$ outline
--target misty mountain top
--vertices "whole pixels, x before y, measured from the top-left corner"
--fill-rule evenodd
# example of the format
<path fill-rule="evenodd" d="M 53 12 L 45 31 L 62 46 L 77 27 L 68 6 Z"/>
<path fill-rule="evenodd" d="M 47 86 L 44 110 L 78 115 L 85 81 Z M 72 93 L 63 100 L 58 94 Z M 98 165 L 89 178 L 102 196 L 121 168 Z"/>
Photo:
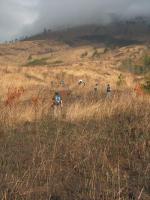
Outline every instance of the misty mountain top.
<path fill-rule="evenodd" d="M 62 1 L 56 0 L 25 0 L 27 1 L 19 0 L 1 0 L 0 13 L 0 41 L 9 40 L 16 37 L 20 37 L 26 35 L 36 34 L 42 31 L 45 27 L 54 30 L 88 24 L 100 24 L 104 25 L 114 21 L 127 20 L 135 19 L 141 20 L 150 16 L 149 10 L 150 10 L 150 0 L 125 0 L 104 0 L 106 1 L 98 0 L 61 0 Z"/>

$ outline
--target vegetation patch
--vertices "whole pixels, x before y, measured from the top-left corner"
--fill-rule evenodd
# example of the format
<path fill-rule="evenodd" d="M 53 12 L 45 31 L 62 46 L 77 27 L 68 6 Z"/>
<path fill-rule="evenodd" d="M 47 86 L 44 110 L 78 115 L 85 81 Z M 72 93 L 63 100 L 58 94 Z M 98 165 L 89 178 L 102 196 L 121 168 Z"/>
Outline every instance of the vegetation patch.
<path fill-rule="evenodd" d="M 29 55 L 28 60 L 32 60 L 32 55 Z"/>
<path fill-rule="evenodd" d="M 143 85 L 143 89 L 146 93 L 150 93 L 150 74 L 145 77 L 145 81 Z"/>
<path fill-rule="evenodd" d="M 83 58 L 87 57 L 88 56 L 88 52 L 86 51 L 83 53 L 82 53 L 80 57 Z"/>
<path fill-rule="evenodd" d="M 48 63 L 51 65 L 59 65 L 65 63 L 61 60 L 55 60 L 55 61 Z"/>
<path fill-rule="evenodd" d="M 137 44 L 138 44 L 142 43 L 136 40 L 120 39 L 106 35 L 92 34 L 94 35 L 87 35 L 80 37 L 79 38 L 79 39 L 88 41 L 94 43 L 105 43 L 105 44 L 107 47 L 116 46 L 122 47 L 125 46 Z"/>
<path fill-rule="evenodd" d="M 149 72 L 150 72 L 150 57 L 149 55 L 145 55 L 144 58 L 143 57 L 140 65 L 134 63 L 132 59 L 129 58 L 124 60 L 122 63 L 121 67 L 120 68 L 121 70 L 128 71 L 135 74 L 139 75 L 143 75 Z"/>
<path fill-rule="evenodd" d="M 144 59 L 143 60 L 144 65 L 147 71 L 150 71 L 150 56 L 149 55 L 145 55 Z"/>
<path fill-rule="evenodd" d="M 48 58 L 42 58 L 40 59 L 35 59 L 28 62 L 25 66 L 34 66 L 45 65 L 49 64 L 47 62 Z"/>
<path fill-rule="evenodd" d="M 125 71 L 138 75 L 141 75 L 146 73 L 147 71 L 145 65 L 144 67 L 144 63 L 143 65 L 138 65 L 133 62 L 132 59 L 129 58 L 124 60 L 123 61 L 119 69 Z"/>
<path fill-rule="evenodd" d="M 97 51 L 99 50 L 95 49 L 92 55 L 92 58 L 100 58 L 101 53 Z"/>
<path fill-rule="evenodd" d="M 62 64 L 64 62 L 60 60 L 55 60 L 57 61 L 52 62 L 52 64 Z"/>
<path fill-rule="evenodd" d="M 117 82 L 116 83 L 118 87 L 122 87 L 122 86 L 126 85 L 126 83 L 125 76 L 122 74 L 121 73 L 118 77 Z"/>

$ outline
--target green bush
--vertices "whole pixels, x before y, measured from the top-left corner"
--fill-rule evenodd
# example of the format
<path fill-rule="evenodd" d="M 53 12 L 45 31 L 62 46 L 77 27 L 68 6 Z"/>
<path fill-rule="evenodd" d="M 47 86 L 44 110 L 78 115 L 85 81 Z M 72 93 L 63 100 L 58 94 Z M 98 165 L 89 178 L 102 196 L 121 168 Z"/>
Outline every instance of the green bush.
<path fill-rule="evenodd" d="M 150 56 L 148 55 L 147 54 L 144 58 L 144 62 L 145 72 L 149 72 L 150 70 Z"/>
<path fill-rule="evenodd" d="M 63 64 L 63 61 L 61 60 L 57 60 L 50 63 L 50 64 L 54 65 Z"/>
<path fill-rule="evenodd" d="M 123 60 L 120 68 L 122 69 L 120 70 L 132 72 L 133 74 L 133 63 L 131 59 L 129 58 L 124 60 Z"/>
<path fill-rule="evenodd" d="M 96 48 L 92 55 L 92 58 L 99 58 L 100 56 L 100 54 Z"/>
<path fill-rule="evenodd" d="M 52 63 L 56 64 L 60 64 L 64 62 L 60 60 L 59 60 L 57 60 Z"/>
<path fill-rule="evenodd" d="M 150 93 L 150 76 L 148 75 L 145 79 L 145 83 L 143 84 L 143 88 L 145 92 Z"/>
<path fill-rule="evenodd" d="M 32 55 L 29 55 L 28 60 L 32 60 Z"/>
<path fill-rule="evenodd" d="M 144 64 L 145 66 L 150 68 L 150 56 L 146 55 L 145 54 L 144 60 Z"/>
<path fill-rule="evenodd" d="M 131 70 L 130 71 L 135 74 L 140 75 L 145 73 L 146 71 L 145 67 L 137 65 L 133 65 L 135 66 L 131 66 Z"/>
<path fill-rule="evenodd" d="M 126 84 L 126 82 L 125 78 L 121 73 L 118 77 L 117 84 L 117 86 L 121 87 L 122 86 Z"/>
<path fill-rule="evenodd" d="M 83 58 L 88 56 L 88 52 L 86 51 L 83 53 L 82 53 L 80 57 Z"/>
<path fill-rule="evenodd" d="M 40 59 L 35 59 L 30 61 L 25 65 L 28 66 L 32 66 L 43 65 L 47 65 L 48 64 L 47 61 L 48 58 L 42 58 Z"/>
<path fill-rule="evenodd" d="M 122 62 L 121 69 L 125 71 L 128 71 L 135 74 L 139 75 L 143 74 L 147 71 L 145 66 L 137 65 L 133 64 L 133 62 L 130 58 L 128 59 L 127 59 Z"/>

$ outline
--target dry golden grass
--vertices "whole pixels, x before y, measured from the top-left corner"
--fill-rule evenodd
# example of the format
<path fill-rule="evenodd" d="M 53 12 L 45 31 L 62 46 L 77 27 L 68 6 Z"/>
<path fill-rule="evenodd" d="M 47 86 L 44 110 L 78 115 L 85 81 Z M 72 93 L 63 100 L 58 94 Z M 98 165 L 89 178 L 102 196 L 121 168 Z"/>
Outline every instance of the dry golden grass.
<path fill-rule="evenodd" d="M 144 46 L 137 46 L 128 48 L 120 48 L 117 52 L 109 51 L 98 59 L 91 58 L 93 51 L 93 47 L 86 46 L 71 48 L 62 44 L 55 43 L 48 44 L 44 41 L 36 41 L 34 42 L 23 42 L 16 45 L 0 46 L 0 53 L 5 53 L 0 58 L 1 67 L 0 72 L 1 77 L 0 108 L 0 199 L 5 200 L 36 200 L 136 200 L 149 200 L 150 196 L 150 186 L 149 182 L 150 178 L 150 127 L 149 123 L 150 115 L 150 103 L 149 96 L 137 97 L 132 95 L 134 86 L 133 82 L 136 77 L 126 72 L 121 72 L 126 78 L 126 85 L 118 89 L 116 85 L 117 79 L 120 73 L 118 68 L 125 57 L 132 56 L 142 55 L 145 50 Z M 63 91 L 64 95 L 63 97 L 64 105 L 60 118 L 55 117 L 51 107 L 53 94 L 55 90 Z M 62 60 L 64 63 L 57 66 L 30 66 L 26 67 L 21 65 L 27 64 L 30 54 L 35 59 L 48 58 L 47 62 Z M 8 87 L 10 90 L 21 87 L 25 89 L 24 93 L 19 97 L 13 99 L 12 103 L 6 105 L 8 93 Z M 110 100 L 106 98 L 106 83 L 110 83 L 114 91 Z M 80 87 L 76 84 L 80 78 L 87 82 L 85 87 Z M 93 90 L 96 82 L 100 83 L 100 91 L 97 95 Z M 60 87 L 60 80 L 65 80 L 66 88 Z M 84 58 L 80 56 L 88 50 L 88 56 Z M 48 49 L 51 44 L 53 48 L 53 52 L 48 52 Z M 51 81 L 56 82 L 51 88 Z M 69 90 L 69 96 L 66 95 Z"/>
<path fill-rule="evenodd" d="M 51 41 L 38 40 L 40 41 L 32 41 L 18 42 L 14 44 L 0 45 L 0 70 L 2 90 L 1 92 L 9 87 L 9 85 L 23 85 L 28 88 L 32 85 L 43 85 L 48 86 L 53 78 L 55 81 L 59 75 L 60 80 L 62 75 L 68 80 L 72 79 L 73 76 L 76 81 L 81 78 L 87 81 L 93 82 L 96 80 L 103 84 L 110 83 L 115 86 L 117 78 L 120 72 L 118 69 L 118 68 L 124 60 L 130 58 L 137 64 L 141 62 L 141 59 L 145 53 L 149 51 L 147 47 L 143 45 L 135 45 L 118 49 L 112 50 L 110 49 L 106 52 L 101 54 L 99 58 L 92 58 L 91 54 L 92 55 L 95 50 L 95 48 L 89 45 L 79 46 L 74 48 L 70 47 L 64 43 L 54 41 L 50 40 Z M 31 66 L 25 67 L 27 63 L 37 60 L 46 59 L 46 65 Z M 129 87 L 133 84 L 134 77 L 126 72 L 121 72 L 126 78 L 126 81 Z M 87 52 L 87 56 L 83 58 L 80 57 L 83 53 Z M 104 47 L 100 47 L 97 51 L 103 51 Z M 73 84 L 74 79 L 71 83 Z"/>
<path fill-rule="evenodd" d="M 150 196 L 149 179 L 150 165 L 150 136 L 149 138 L 150 128 L 149 122 L 150 114 L 149 110 L 150 102 L 148 97 L 136 98 L 129 95 L 120 96 L 120 97 L 115 96 L 110 99 L 106 99 L 101 95 L 94 99 L 91 94 L 90 100 L 86 94 L 81 96 L 79 100 L 75 98 L 71 103 L 66 101 L 61 119 L 53 119 L 53 112 L 45 102 L 36 107 L 31 107 L 33 115 L 32 122 L 15 124 L 27 110 L 19 105 L 10 109 L 1 111 L 1 120 L 0 160 L 1 173 L 0 171 L 1 180 L 0 184 L 1 190 L 0 194 L 1 198 L 8 200 L 12 198 L 17 200 L 24 199 L 39 199 L 43 200 L 47 199 L 66 200 L 75 199 L 89 200 L 138 199 L 148 200 Z"/>

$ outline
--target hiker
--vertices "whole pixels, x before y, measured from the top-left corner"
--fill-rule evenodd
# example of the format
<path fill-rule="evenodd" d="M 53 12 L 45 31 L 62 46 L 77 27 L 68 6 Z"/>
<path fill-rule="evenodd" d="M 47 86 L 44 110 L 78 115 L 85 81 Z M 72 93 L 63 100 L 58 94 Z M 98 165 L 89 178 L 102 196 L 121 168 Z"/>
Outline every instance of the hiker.
<path fill-rule="evenodd" d="M 83 81 L 84 80 L 79 80 L 78 83 L 78 85 L 81 85 Z"/>
<path fill-rule="evenodd" d="M 96 83 L 94 89 L 95 92 L 98 92 L 98 83 Z"/>
<path fill-rule="evenodd" d="M 60 83 L 63 88 L 65 85 L 65 81 L 63 80 L 62 79 Z"/>
<path fill-rule="evenodd" d="M 111 88 L 109 83 L 107 86 L 106 93 L 107 91 L 107 93 L 106 97 L 109 98 L 111 97 Z"/>
<path fill-rule="evenodd" d="M 56 118 L 59 114 L 60 117 L 62 106 L 62 98 L 60 94 L 58 93 L 60 92 L 55 92 L 55 94 L 53 98 L 53 105 L 54 111 L 54 115 Z"/>
<path fill-rule="evenodd" d="M 78 85 L 84 85 L 85 87 L 85 81 L 81 80 L 79 80 L 78 83 Z"/>

